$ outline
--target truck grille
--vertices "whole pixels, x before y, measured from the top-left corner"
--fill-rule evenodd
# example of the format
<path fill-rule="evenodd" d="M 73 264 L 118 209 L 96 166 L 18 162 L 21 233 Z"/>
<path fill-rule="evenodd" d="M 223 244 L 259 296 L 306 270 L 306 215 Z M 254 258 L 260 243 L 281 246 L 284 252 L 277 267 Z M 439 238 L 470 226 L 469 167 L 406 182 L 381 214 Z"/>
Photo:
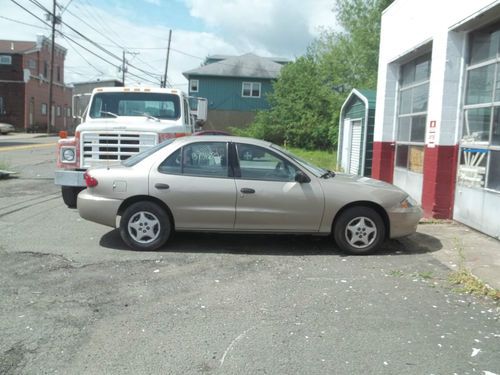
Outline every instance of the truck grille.
<path fill-rule="evenodd" d="M 81 136 L 81 157 L 82 167 L 86 168 L 94 166 L 107 165 L 111 162 L 118 163 L 141 151 L 148 149 L 156 144 L 157 136 L 155 133 L 127 133 L 105 132 L 83 132 Z"/>

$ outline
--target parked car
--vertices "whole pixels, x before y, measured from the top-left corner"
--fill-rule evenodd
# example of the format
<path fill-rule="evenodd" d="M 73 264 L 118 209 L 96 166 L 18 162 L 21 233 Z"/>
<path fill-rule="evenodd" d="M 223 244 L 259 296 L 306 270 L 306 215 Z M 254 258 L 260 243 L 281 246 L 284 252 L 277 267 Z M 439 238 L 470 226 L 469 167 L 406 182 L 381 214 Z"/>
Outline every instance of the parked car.
<path fill-rule="evenodd" d="M 203 130 L 193 133 L 192 135 L 196 136 L 207 135 L 227 135 L 227 136 L 231 135 L 230 133 L 225 131 L 212 129 L 213 130 Z"/>
<path fill-rule="evenodd" d="M 131 248 L 139 250 L 154 250 L 164 245 L 174 231 L 206 231 L 248 233 L 274 233 L 332 235 L 339 248 L 349 253 L 364 254 L 378 250 L 385 239 L 399 237 L 414 233 L 422 212 L 416 202 L 400 189 L 387 183 L 364 177 L 334 173 L 310 164 L 280 147 L 264 141 L 247 138 L 220 136 L 200 136 L 171 139 L 124 161 L 122 165 L 89 169 L 85 175 L 87 188 L 78 195 L 77 207 L 82 218 L 112 227 L 119 227 L 121 238 Z M 242 157 L 244 150 L 260 156 L 248 160 Z"/>
<path fill-rule="evenodd" d="M 6 123 L 0 123 L 0 134 L 7 134 L 10 132 L 14 132 L 15 130 L 14 126 L 10 124 Z"/>

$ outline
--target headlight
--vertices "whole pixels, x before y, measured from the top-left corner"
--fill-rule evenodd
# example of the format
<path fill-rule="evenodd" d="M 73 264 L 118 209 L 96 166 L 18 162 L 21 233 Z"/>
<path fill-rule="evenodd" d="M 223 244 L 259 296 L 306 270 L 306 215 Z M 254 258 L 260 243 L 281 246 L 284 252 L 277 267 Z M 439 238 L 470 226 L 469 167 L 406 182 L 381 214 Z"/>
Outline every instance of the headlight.
<path fill-rule="evenodd" d="M 409 196 L 408 195 L 400 204 L 400 208 L 404 208 L 404 209 L 413 207 L 418 206 L 418 204 L 414 199 Z"/>
<path fill-rule="evenodd" d="M 73 148 L 63 148 L 61 151 L 61 161 L 67 163 L 71 163 L 75 161 L 75 149 Z"/>

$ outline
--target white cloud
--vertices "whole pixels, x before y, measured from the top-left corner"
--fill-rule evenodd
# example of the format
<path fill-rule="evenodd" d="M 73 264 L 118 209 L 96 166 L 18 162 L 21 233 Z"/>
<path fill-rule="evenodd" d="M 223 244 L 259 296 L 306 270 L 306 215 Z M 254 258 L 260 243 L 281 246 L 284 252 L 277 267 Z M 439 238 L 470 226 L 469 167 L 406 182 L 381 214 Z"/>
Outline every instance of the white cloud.
<path fill-rule="evenodd" d="M 240 54 L 251 52 L 266 56 L 280 56 L 292 58 L 304 53 L 307 46 L 317 34 L 319 26 L 334 27 L 333 6 L 333 0 L 255 0 L 251 2 L 247 0 L 184 0 L 192 15 L 208 26 L 205 32 L 177 29 L 173 30 L 169 68 L 169 82 L 187 89 L 187 82 L 181 72 L 197 68 L 208 54 Z M 63 21 L 120 58 L 123 50 L 113 43 L 128 47 L 130 52 L 139 52 L 138 55 L 126 54 L 130 63 L 159 77 L 164 71 L 169 28 L 165 26 L 138 24 L 129 10 L 118 3 L 113 14 L 84 1 L 73 1 L 67 11 L 63 13 Z M 122 79 L 118 69 L 122 62 L 99 50 L 69 29 L 65 24 L 59 29 L 66 35 L 113 63 L 109 64 L 59 36 L 55 41 L 68 49 L 65 76 L 66 83 L 88 81 L 98 79 Z M 3 39 L 35 41 L 38 33 L 50 36 L 50 28 L 10 1 L 2 4 L 0 23 Z M 22 5 L 41 18 L 45 19 L 44 12 L 29 1 L 19 0 Z M 141 82 L 147 84 L 144 80 L 137 79 L 128 74 L 127 84 Z M 39 0 L 46 8 L 51 9 L 52 0 Z M 145 74 L 130 67 L 130 72 L 145 77 Z M 161 0 L 143 0 L 158 5 Z M 37 28 L 25 24 L 36 24 Z"/>
<path fill-rule="evenodd" d="M 280 55 L 291 57 L 303 54 L 314 37 L 318 35 L 321 27 L 335 27 L 335 21 L 332 9 L 334 5 L 334 0 L 290 0 L 286 1 L 278 0 L 255 0 L 251 2 L 247 0 L 186 0 L 192 16 L 201 19 L 211 28 L 231 43 L 238 46 L 244 53 L 250 50 L 259 51 L 267 51 L 267 54 Z"/>

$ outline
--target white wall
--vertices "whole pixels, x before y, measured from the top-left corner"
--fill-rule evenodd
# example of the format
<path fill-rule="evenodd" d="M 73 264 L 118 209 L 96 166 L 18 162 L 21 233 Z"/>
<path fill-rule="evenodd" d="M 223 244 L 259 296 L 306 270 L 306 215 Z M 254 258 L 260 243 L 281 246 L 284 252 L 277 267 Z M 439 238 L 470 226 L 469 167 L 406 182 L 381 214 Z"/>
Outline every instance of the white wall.
<path fill-rule="evenodd" d="M 457 144 L 457 127 L 463 80 L 465 32 L 452 30 L 459 24 L 477 16 L 500 2 L 499 0 L 397 0 L 383 12 L 379 62 L 374 141 L 393 141 L 395 137 L 395 117 L 397 106 L 397 83 L 399 67 L 413 54 L 418 56 L 418 50 L 432 42 L 432 59 L 427 123 L 434 119 L 437 123 L 437 135 L 436 144 L 447 145 Z"/>

